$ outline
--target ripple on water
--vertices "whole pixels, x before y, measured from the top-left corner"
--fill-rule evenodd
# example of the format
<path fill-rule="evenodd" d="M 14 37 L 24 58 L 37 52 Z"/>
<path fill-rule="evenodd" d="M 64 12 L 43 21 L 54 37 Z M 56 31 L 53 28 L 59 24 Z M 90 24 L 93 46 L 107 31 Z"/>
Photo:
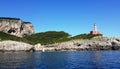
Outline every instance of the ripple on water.
<path fill-rule="evenodd" d="M 0 53 L 0 69 L 120 69 L 120 51 L 84 51 L 80 52 L 46 52 L 42 53 L 38 52 L 32 53 L 28 52 L 24 52 L 8 53 Z"/>

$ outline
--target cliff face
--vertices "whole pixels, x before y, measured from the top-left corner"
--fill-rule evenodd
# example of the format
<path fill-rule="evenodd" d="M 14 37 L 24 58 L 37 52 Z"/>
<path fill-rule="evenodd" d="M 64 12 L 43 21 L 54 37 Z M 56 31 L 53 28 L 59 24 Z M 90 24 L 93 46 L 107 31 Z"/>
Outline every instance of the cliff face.
<path fill-rule="evenodd" d="M 30 35 L 34 33 L 34 29 L 33 25 L 29 22 L 23 22 L 21 19 L 17 18 L 0 18 L 0 31 L 10 34 L 15 35 L 21 37 L 25 35 Z"/>

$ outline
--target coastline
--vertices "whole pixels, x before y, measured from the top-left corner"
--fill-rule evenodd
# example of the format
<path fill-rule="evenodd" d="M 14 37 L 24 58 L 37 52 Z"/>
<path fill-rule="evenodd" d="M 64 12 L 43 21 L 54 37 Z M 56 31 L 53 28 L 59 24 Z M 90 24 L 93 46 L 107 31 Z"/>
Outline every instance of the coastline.
<path fill-rule="evenodd" d="M 30 52 L 45 52 L 60 51 L 93 51 L 108 50 L 120 50 L 120 38 L 114 38 L 100 37 L 96 37 L 90 40 L 80 40 L 82 39 L 77 40 L 73 40 L 65 42 L 58 43 L 45 45 L 38 44 L 34 45 L 26 44 L 28 43 L 14 41 L 8 40 L 4 41 L 0 41 L 0 52 L 17 52 L 21 51 Z"/>

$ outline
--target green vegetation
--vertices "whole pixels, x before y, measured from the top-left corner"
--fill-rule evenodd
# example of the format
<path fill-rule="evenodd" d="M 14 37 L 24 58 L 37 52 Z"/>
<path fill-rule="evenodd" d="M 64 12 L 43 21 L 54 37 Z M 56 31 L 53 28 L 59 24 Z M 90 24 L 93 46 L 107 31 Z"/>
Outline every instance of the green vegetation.
<path fill-rule="evenodd" d="M 0 41 L 9 40 L 17 41 L 24 42 L 31 44 L 34 44 L 28 40 L 24 38 L 19 37 L 12 35 L 1 32 L 0 33 Z"/>
<path fill-rule="evenodd" d="M 0 19 L 4 19 L 15 20 L 20 20 L 20 18 L 16 18 L 6 17 L 0 17 Z"/>
<path fill-rule="evenodd" d="M 61 42 L 70 40 L 68 38 L 70 35 L 69 34 L 62 31 L 58 32 L 54 31 L 47 31 L 49 32 L 45 32 L 34 34 L 30 36 L 26 36 L 25 38 L 32 42 L 34 42 L 34 44 L 40 43 L 43 44 L 49 44 Z"/>
<path fill-rule="evenodd" d="M 26 24 L 31 24 L 31 22 L 22 22 Z"/>
<path fill-rule="evenodd" d="M 32 42 L 34 42 L 34 44 L 40 43 L 45 45 L 46 44 L 50 44 L 62 42 L 68 41 L 76 39 L 90 39 L 96 36 L 103 36 L 101 34 L 97 35 L 85 34 L 81 34 L 73 37 L 69 37 L 71 36 L 67 33 L 63 31 L 58 32 L 54 31 L 47 31 L 49 32 L 45 32 L 34 34 L 30 36 L 25 36 L 26 39 Z"/>
<path fill-rule="evenodd" d="M 67 33 L 63 31 L 58 32 L 56 31 L 50 31 L 46 32 L 38 33 L 28 36 L 25 36 L 22 38 L 12 35 L 7 34 L 2 32 L 0 32 L 0 41 L 6 40 L 10 40 L 24 42 L 31 44 L 35 44 L 40 43 L 43 45 L 47 44 L 51 44 L 56 43 L 68 41 L 78 39 L 90 39 L 96 36 L 102 36 L 102 34 L 97 35 L 85 34 L 81 34 L 73 37 L 69 37 L 71 36 Z"/>
<path fill-rule="evenodd" d="M 102 36 L 102 34 L 93 35 L 91 34 L 82 34 L 75 36 L 70 39 L 90 39 L 96 36 Z"/>

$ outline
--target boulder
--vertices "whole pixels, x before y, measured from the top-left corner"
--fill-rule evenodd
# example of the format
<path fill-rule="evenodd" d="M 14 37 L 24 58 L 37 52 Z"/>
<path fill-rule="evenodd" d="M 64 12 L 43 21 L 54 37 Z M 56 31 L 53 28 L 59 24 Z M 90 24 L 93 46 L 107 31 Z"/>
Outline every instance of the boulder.
<path fill-rule="evenodd" d="M 35 45 L 34 46 L 34 50 L 37 51 L 43 51 L 44 45 L 43 47 L 40 43 Z"/>

